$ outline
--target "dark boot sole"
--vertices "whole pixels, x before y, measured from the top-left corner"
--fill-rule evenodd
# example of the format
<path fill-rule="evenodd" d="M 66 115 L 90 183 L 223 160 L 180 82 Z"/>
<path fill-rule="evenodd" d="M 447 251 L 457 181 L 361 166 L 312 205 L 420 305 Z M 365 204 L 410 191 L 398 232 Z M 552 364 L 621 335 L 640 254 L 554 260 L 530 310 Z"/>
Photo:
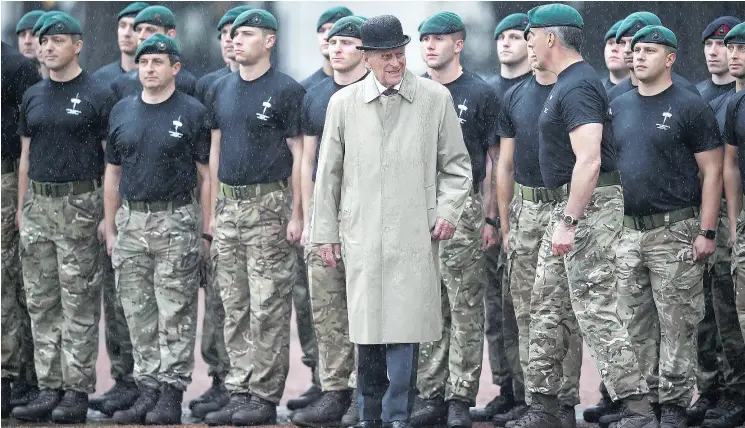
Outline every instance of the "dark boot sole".
<path fill-rule="evenodd" d="M 177 418 L 163 418 L 159 419 L 146 416 L 145 421 L 145 425 L 182 425 L 182 420 L 181 415 Z"/>
<path fill-rule="evenodd" d="M 227 404 L 227 402 L 223 404 L 219 403 L 211 402 L 206 402 L 202 404 L 197 404 L 191 411 L 191 416 L 197 419 L 203 420 L 209 413 L 216 412 L 218 411 Z"/>
<path fill-rule="evenodd" d="M 328 427 L 337 428 L 342 427 L 341 420 L 334 421 L 318 422 L 311 422 L 291 420 L 293 424 L 299 427 L 310 428 L 324 428 Z"/>
<path fill-rule="evenodd" d="M 74 416 L 70 417 L 66 415 L 62 417 L 55 417 L 54 414 L 51 418 L 52 422 L 59 424 L 85 424 L 87 421 L 87 414 L 82 416 Z"/>
<path fill-rule="evenodd" d="M 275 416 L 274 418 L 257 421 L 243 421 L 232 419 L 232 426 L 254 426 L 273 425 L 277 425 L 277 419 Z"/>
<path fill-rule="evenodd" d="M 25 422 L 36 423 L 43 423 L 50 422 L 51 420 L 51 413 L 48 413 L 50 414 L 40 416 L 32 417 L 20 417 L 13 414 L 10 415 L 15 419 L 19 421 Z"/>

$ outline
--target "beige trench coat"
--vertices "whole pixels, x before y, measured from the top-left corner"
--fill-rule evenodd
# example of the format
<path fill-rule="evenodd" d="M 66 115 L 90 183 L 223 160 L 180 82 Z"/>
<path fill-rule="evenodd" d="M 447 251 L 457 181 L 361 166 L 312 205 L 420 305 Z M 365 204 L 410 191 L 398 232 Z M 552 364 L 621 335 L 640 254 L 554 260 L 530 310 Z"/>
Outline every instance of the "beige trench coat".
<path fill-rule="evenodd" d="M 416 343 L 440 340 L 442 327 L 438 242 L 431 240 L 430 233 L 438 216 L 457 225 L 472 185 L 471 162 L 464 143 L 460 125 L 450 93 L 444 86 L 406 71 L 399 94 L 391 97 L 380 96 L 371 72 L 365 80 L 338 91 L 330 100 L 321 143 L 310 228 L 310 241 L 315 244 L 341 243 L 346 275 L 350 341 L 359 344 Z"/>

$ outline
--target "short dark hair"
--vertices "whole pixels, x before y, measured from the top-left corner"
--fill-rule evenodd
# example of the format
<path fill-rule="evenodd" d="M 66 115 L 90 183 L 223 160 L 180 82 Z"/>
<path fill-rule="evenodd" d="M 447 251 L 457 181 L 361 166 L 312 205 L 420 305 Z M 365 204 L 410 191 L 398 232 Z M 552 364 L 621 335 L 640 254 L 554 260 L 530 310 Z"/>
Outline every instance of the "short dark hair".
<path fill-rule="evenodd" d="M 584 40 L 584 31 L 580 28 L 568 26 L 556 26 L 545 28 L 545 31 L 555 34 L 561 41 L 564 46 L 579 53 Z"/>
<path fill-rule="evenodd" d="M 466 32 L 464 31 L 458 31 L 454 33 L 451 33 L 450 36 L 452 36 L 454 41 L 462 40 L 465 41 L 466 39 Z"/>
<path fill-rule="evenodd" d="M 663 45 L 665 52 L 667 55 L 671 54 L 675 54 L 677 53 L 677 49 L 670 46 L 664 45 Z"/>
<path fill-rule="evenodd" d="M 180 56 L 176 54 L 169 54 L 168 56 L 170 65 L 172 66 L 176 64 L 181 62 Z"/>

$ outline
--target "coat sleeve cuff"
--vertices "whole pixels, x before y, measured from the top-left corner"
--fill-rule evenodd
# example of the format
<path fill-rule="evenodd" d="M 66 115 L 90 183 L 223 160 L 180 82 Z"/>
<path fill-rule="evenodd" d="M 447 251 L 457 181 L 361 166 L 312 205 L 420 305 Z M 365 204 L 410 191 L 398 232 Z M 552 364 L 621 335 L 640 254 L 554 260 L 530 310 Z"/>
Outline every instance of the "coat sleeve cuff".
<path fill-rule="evenodd" d="M 437 211 L 437 216 L 442 219 L 446 220 L 455 226 L 457 226 L 458 220 L 460 216 L 458 213 L 448 208 L 443 205 L 438 204 Z"/>

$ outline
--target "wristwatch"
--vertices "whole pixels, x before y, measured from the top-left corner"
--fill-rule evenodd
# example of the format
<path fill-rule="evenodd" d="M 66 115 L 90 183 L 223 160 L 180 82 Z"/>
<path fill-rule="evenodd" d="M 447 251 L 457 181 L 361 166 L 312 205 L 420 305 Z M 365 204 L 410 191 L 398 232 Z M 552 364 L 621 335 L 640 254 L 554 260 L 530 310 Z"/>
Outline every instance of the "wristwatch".
<path fill-rule="evenodd" d="M 491 217 L 486 217 L 485 220 L 486 223 L 490 225 L 495 227 L 499 227 L 498 219 L 490 218 Z"/>
<path fill-rule="evenodd" d="M 565 214 L 561 219 L 561 220 L 566 227 L 575 227 L 579 224 L 579 220 L 574 218 L 573 216 Z"/>
<path fill-rule="evenodd" d="M 716 231 L 714 230 L 700 230 L 698 234 L 701 236 L 705 237 L 706 239 L 713 240 L 716 238 Z"/>

